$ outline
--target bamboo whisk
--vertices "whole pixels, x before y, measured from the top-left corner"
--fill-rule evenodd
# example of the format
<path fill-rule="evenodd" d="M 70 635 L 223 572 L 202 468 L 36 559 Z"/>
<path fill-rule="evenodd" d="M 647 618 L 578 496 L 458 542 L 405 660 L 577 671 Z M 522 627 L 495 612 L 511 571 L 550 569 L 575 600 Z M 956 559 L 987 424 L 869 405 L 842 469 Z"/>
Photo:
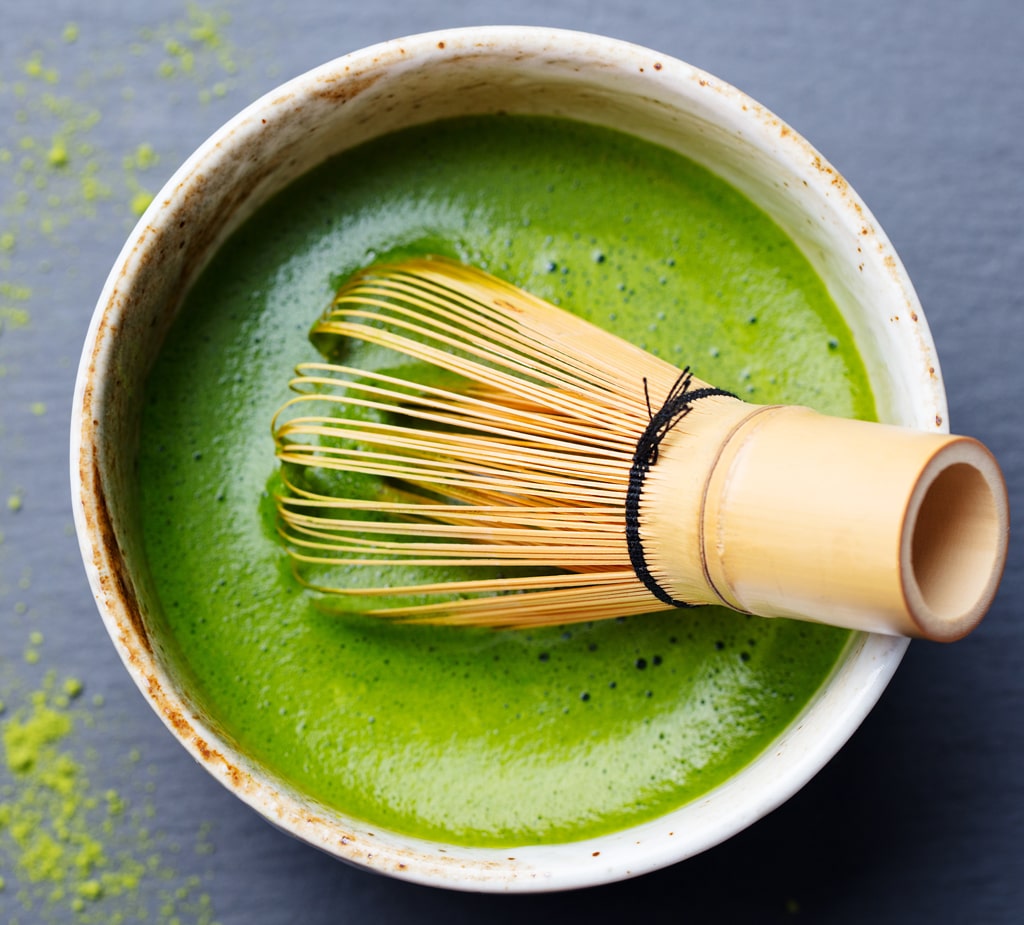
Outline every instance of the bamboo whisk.
<path fill-rule="evenodd" d="M 864 630 L 950 640 L 963 636 L 981 620 L 995 593 L 1007 552 L 1008 506 L 1002 474 L 989 452 L 974 440 L 824 416 L 802 407 L 750 405 L 538 298 L 483 273 L 447 260 L 429 259 L 370 269 L 347 282 L 314 330 L 313 339 L 354 339 L 395 353 L 391 374 L 332 363 L 303 363 L 291 384 L 298 393 L 275 416 L 274 432 L 286 489 L 278 499 L 280 530 L 309 585 L 329 593 L 406 599 L 368 611 L 377 616 L 455 624 L 531 626 L 619 617 L 699 604 L 718 604 L 767 617 L 790 617 Z M 362 566 L 388 577 L 404 568 L 440 570 L 451 579 L 376 587 L 338 587 L 324 575 L 337 565 L 342 576 Z"/>

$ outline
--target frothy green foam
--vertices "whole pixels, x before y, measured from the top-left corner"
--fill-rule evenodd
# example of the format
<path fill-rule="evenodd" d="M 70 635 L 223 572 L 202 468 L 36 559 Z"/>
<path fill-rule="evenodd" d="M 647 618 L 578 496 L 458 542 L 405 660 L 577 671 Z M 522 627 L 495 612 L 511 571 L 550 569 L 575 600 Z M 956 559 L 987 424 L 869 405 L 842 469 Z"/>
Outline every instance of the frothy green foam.
<path fill-rule="evenodd" d="M 849 331 L 810 265 L 766 215 L 712 174 L 672 152 L 611 131 L 560 120 L 518 117 L 483 117 L 440 123 L 382 138 L 325 163 L 261 209 L 223 248 L 194 288 L 151 376 L 142 423 L 139 482 L 146 544 L 169 635 L 203 702 L 241 747 L 310 796 L 375 825 L 451 842 L 496 846 L 584 838 L 650 819 L 705 793 L 753 759 L 791 722 L 833 668 L 849 634 L 822 627 L 752 618 L 713 608 L 531 633 L 401 626 L 325 614 L 294 580 L 274 530 L 268 501 L 276 469 L 269 426 L 295 363 L 317 358 L 307 333 L 342 278 L 374 261 L 434 252 L 469 261 L 547 298 L 754 402 L 801 402 L 833 414 L 872 418 L 872 394 Z M 357 350 L 347 360 L 372 367 L 383 360 L 372 349 Z M 387 583 L 387 574 L 361 576 L 368 584 Z"/>

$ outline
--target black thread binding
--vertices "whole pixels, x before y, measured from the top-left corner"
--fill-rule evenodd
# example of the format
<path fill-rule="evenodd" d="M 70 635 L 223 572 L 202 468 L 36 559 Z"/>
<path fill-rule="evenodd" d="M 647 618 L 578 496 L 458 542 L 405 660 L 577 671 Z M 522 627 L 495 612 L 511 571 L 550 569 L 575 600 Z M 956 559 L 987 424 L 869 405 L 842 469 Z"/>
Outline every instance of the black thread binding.
<path fill-rule="evenodd" d="M 638 440 L 631 467 L 625 509 L 627 547 L 631 564 L 637 577 L 656 598 L 672 607 L 687 608 L 695 605 L 674 598 L 663 589 L 650 573 L 640 536 L 640 501 L 644 483 L 648 473 L 658 460 L 660 444 L 665 437 L 689 412 L 694 402 L 710 396 L 737 397 L 730 392 L 712 387 L 690 390 L 692 375 L 688 366 L 674 383 L 661 407 L 656 413 L 652 411 L 647 379 L 643 379 L 645 397 L 650 421 Z"/>

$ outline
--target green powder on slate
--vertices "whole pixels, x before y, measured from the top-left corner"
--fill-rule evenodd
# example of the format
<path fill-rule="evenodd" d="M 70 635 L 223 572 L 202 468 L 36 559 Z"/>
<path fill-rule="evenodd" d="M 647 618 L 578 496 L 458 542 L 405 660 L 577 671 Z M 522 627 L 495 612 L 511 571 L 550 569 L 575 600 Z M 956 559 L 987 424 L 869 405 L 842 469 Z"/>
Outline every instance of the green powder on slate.
<path fill-rule="evenodd" d="M 175 849 L 163 836 L 152 834 L 142 822 L 155 814 L 151 802 L 135 808 L 131 799 L 115 789 L 93 784 L 96 756 L 82 753 L 76 731 L 95 719 L 75 703 L 85 689 L 82 681 L 72 676 L 61 680 L 50 671 L 39 688 L 18 698 L 19 703 L 0 710 L 0 907 L 11 925 L 73 920 L 83 925 L 150 920 L 156 911 L 160 921 L 186 921 L 214 925 L 212 902 L 199 876 L 183 876 L 163 858 Z M 195 855 L 208 855 L 212 852 L 208 823 L 196 834 Z M 37 645 L 43 641 L 37 636 L 30 641 Z"/>
<path fill-rule="evenodd" d="M 133 94 L 108 75 L 110 86 L 104 89 L 99 74 L 69 74 L 56 65 L 68 55 L 66 46 L 97 39 L 89 29 L 72 22 L 62 27 L 53 40 L 40 42 L 24 61 L 0 62 L 0 103 L 9 103 L 14 118 L 0 128 L 0 187 L 11 190 L 0 203 L 0 333 L 26 326 L 33 289 L 24 281 L 34 271 L 15 259 L 19 252 L 30 253 L 41 237 L 51 247 L 80 239 L 87 226 L 102 218 L 103 205 L 110 203 L 124 218 L 124 232 L 144 212 L 154 197 L 158 158 L 152 145 L 143 141 L 118 166 L 117 153 L 107 148 L 102 126 L 104 119 L 130 119 Z M 146 29 L 131 47 L 132 56 L 193 91 L 202 104 L 228 94 L 238 69 L 236 50 L 224 32 L 230 18 L 222 9 L 186 3 L 182 16 Z M 103 89 L 119 94 L 97 107 Z M 110 58 L 110 50 L 99 49 L 100 57 Z"/>
<path fill-rule="evenodd" d="M 79 242 L 87 236 L 105 236 L 115 245 L 152 200 L 164 159 L 147 139 L 139 138 L 126 149 L 112 149 L 104 123 L 131 122 L 136 101 L 125 76 L 131 66 L 157 68 L 171 39 L 191 49 L 192 72 L 176 74 L 175 81 L 200 98 L 226 94 L 236 69 L 234 48 L 223 30 L 228 18 L 219 8 L 184 3 L 181 16 L 148 29 L 126 55 L 110 45 L 92 22 L 58 24 L 52 36 L 40 36 L 25 58 L 0 61 L 0 107 L 11 116 L 0 125 L 0 357 L 0 377 L 14 377 L 22 371 L 12 341 L 49 307 L 37 302 L 39 295 L 52 289 L 42 278 L 58 264 L 76 272 Z M 175 849 L 166 836 L 150 828 L 159 817 L 155 769 L 142 766 L 139 750 L 122 759 L 123 773 L 111 772 L 109 754 L 102 765 L 86 745 L 89 728 L 102 724 L 103 695 L 84 696 L 85 682 L 49 671 L 43 633 L 34 629 L 20 646 L 4 637 L 0 663 L 0 917 L 2 925 L 41 925 L 49 922 L 114 923 L 133 921 L 188 922 L 211 925 L 215 916 L 205 887 L 210 873 L 187 874 L 166 860 Z M 0 472 L 0 515 L 10 518 L 34 514 L 9 470 Z M 19 552 L 0 532 L 5 558 L 0 561 L 0 601 L 15 587 L 28 592 L 27 577 L 15 583 L 9 570 Z M 27 599 L 4 605 L 13 626 L 23 627 L 39 607 Z M 195 857 L 208 857 L 213 849 L 208 823 L 197 823 Z M 31 401 L 23 407 L 35 418 L 48 413 L 45 401 Z M 103 69 L 74 69 L 75 60 L 104 61 Z M 23 435 L 0 419 L 4 439 Z M 132 790 L 129 794 L 109 785 L 112 778 Z M 166 158 L 176 162 L 185 152 L 174 152 Z"/>

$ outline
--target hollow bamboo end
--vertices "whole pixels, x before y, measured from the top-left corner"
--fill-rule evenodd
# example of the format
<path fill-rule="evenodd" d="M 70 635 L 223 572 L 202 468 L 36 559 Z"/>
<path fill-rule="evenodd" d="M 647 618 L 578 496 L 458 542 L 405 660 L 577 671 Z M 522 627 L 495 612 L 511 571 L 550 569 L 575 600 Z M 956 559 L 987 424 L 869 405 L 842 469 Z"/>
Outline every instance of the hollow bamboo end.
<path fill-rule="evenodd" d="M 1006 486 L 996 461 L 985 447 L 970 438 L 956 438 L 942 447 L 926 465 L 908 503 L 901 544 L 900 564 L 903 589 L 909 614 L 921 637 L 942 642 L 954 641 L 967 635 L 978 625 L 993 601 L 1005 565 L 1009 528 L 1009 509 Z"/>
<path fill-rule="evenodd" d="M 799 407 L 762 407 L 749 409 L 739 423 L 730 422 L 699 498 L 696 539 L 676 545 L 674 557 L 648 556 L 677 598 L 693 587 L 701 602 L 718 602 L 758 616 L 800 619 L 863 631 L 948 641 L 960 639 L 976 627 L 993 601 L 1007 557 L 1009 513 L 1005 483 L 994 457 L 976 440 L 824 415 Z M 667 551 L 674 522 L 694 518 L 678 499 L 685 493 L 663 490 L 656 500 L 667 511 L 665 518 L 649 517 L 648 547 Z M 694 453 L 678 452 L 671 442 L 663 454 L 675 471 L 663 471 L 665 486 L 682 485 Z M 700 575 L 686 551 L 694 546 L 701 550 Z M 706 581 L 706 595 L 699 598 L 700 578 Z M 659 487 L 659 480 L 649 478 L 650 490 Z"/>

